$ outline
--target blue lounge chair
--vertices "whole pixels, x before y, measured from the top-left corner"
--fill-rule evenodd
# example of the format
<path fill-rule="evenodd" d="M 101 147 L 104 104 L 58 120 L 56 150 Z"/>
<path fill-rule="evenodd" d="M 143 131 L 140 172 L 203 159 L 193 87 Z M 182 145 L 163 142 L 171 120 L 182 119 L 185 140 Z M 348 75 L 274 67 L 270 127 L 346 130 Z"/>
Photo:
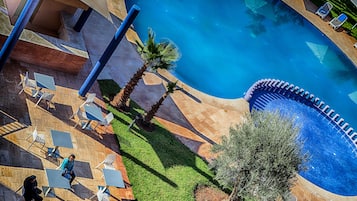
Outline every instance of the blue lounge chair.
<path fill-rule="evenodd" d="M 327 2 L 319 8 L 319 9 L 314 13 L 318 15 L 323 19 L 328 15 L 333 7 L 333 5 L 329 2 Z"/>
<path fill-rule="evenodd" d="M 337 17 L 333 18 L 329 23 L 335 30 L 339 28 L 348 18 L 346 14 L 342 13 Z"/>

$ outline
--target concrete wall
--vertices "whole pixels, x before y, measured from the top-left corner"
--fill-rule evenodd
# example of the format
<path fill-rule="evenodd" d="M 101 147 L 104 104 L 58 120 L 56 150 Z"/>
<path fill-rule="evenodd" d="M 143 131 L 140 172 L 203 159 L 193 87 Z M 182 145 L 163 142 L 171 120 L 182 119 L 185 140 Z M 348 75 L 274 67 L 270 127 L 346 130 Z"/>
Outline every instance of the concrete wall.
<path fill-rule="evenodd" d="M 19 40 L 17 43 L 10 56 L 12 59 L 40 66 L 41 67 L 45 67 L 64 72 L 68 72 L 73 74 L 77 74 L 82 68 L 87 60 L 86 58 L 54 49 L 28 42 Z M 0 35 L 0 44 L 4 44 L 7 37 Z"/>
<path fill-rule="evenodd" d="M 61 12 L 66 12 L 72 14 L 77 10 L 75 8 L 54 0 L 46 0 L 41 2 L 38 8 L 31 18 L 29 23 L 27 24 L 26 28 L 34 31 L 55 37 L 58 37 L 58 32 L 61 26 L 60 15 Z M 26 2 L 26 0 L 3 0 L 6 4 L 8 10 L 8 14 L 11 22 L 13 24 L 15 23 L 22 10 L 22 9 Z"/>
<path fill-rule="evenodd" d="M 63 33 L 65 40 L 36 32 L 26 29 L 24 29 L 15 47 L 11 53 L 10 58 L 23 62 L 40 66 L 41 67 L 50 68 L 56 70 L 75 74 L 79 73 L 82 68 L 88 59 L 88 53 L 85 46 L 82 34 L 74 31 L 72 27 L 76 20 L 76 17 L 68 13 L 62 12 L 59 19 L 62 25 Z M 0 48 L 4 43 L 8 35 L 10 34 L 13 27 L 10 22 L 9 17 L 6 13 L 11 13 L 10 11 L 6 12 L 0 12 Z M 0 0 L 0 7 L 4 7 L 5 1 L 10 2 L 21 1 L 19 0 Z"/>
<path fill-rule="evenodd" d="M 47 1 L 43 1 L 38 9 L 34 14 L 31 19 L 29 28 L 36 31 L 41 32 L 41 30 L 47 30 L 48 32 L 52 32 L 57 34 L 59 29 L 61 25 L 60 16 L 61 11 L 64 11 L 70 14 L 72 14 L 75 12 L 76 8 L 70 7 L 66 5 L 50 0 L 45 0 Z"/>

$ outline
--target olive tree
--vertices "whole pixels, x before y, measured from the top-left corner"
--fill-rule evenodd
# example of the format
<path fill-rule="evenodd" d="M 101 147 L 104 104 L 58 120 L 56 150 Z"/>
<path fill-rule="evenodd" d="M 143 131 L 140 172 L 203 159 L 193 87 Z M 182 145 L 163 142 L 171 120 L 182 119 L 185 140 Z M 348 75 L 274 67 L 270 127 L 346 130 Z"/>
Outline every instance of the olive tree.
<path fill-rule="evenodd" d="M 212 151 L 218 155 L 210 164 L 216 173 L 215 178 L 220 184 L 227 188 L 232 189 L 229 200 L 244 200 L 247 198 L 257 200 L 274 200 L 279 197 L 285 200 L 296 178 L 297 172 L 304 169 L 304 163 L 308 158 L 308 153 L 302 153 L 302 149 L 303 141 L 298 139 L 299 128 L 295 125 L 291 119 L 282 117 L 278 112 L 262 112 L 254 111 L 250 114 L 247 114 L 243 123 L 230 128 L 229 135 L 222 137 L 222 142 L 213 146 Z"/>

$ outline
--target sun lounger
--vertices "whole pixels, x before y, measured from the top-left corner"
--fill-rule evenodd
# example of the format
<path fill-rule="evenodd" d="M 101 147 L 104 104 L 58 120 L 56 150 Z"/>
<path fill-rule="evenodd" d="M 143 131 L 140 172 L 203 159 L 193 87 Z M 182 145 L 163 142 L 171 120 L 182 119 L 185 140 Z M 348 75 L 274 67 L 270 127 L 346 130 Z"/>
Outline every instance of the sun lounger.
<path fill-rule="evenodd" d="M 339 28 L 348 18 L 346 14 L 342 13 L 337 17 L 333 18 L 329 23 L 335 30 Z"/>
<path fill-rule="evenodd" d="M 333 5 L 329 2 L 327 2 L 319 8 L 319 9 L 314 13 L 318 15 L 323 19 L 328 15 L 333 7 Z"/>

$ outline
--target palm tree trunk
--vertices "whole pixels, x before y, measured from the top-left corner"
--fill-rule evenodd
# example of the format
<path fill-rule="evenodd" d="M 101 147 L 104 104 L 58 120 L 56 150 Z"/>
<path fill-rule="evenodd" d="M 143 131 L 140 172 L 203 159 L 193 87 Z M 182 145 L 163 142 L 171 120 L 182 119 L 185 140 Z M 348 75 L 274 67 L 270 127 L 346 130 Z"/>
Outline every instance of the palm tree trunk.
<path fill-rule="evenodd" d="M 151 121 L 158 110 L 163 102 L 165 100 L 169 93 L 168 92 L 164 92 L 166 93 L 161 97 L 157 103 L 152 106 L 150 111 L 144 116 L 144 122 L 146 123 L 150 123 L 150 121 Z"/>
<path fill-rule="evenodd" d="M 131 94 L 135 88 L 139 81 L 142 77 L 148 66 L 146 63 L 133 75 L 133 76 L 130 80 L 120 92 L 116 94 L 112 101 L 109 103 L 114 107 L 115 107 L 119 109 L 126 107 L 128 107 L 127 103 L 129 99 Z"/>

